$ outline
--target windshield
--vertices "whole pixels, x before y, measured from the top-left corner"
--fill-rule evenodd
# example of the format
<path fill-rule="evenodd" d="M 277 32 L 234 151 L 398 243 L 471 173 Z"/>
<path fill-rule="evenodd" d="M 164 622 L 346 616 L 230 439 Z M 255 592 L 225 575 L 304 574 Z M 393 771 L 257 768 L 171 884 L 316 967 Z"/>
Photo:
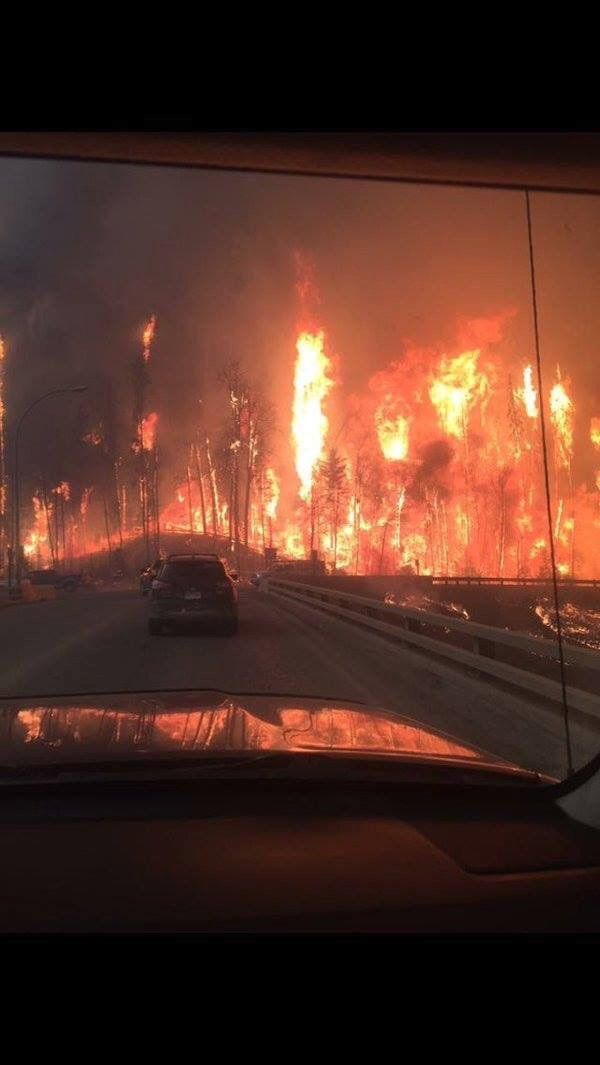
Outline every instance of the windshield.
<path fill-rule="evenodd" d="M 141 714 L 149 693 L 210 690 L 258 699 L 274 695 L 301 714 L 346 706 L 409 720 L 427 734 L 520 767 L 562 778 L 597 754 L 600 711 L 600 392 L 596 282 L 600 269 L 600 202 L 595 197 L 308 177 L 0 159 L 0 219 L 3 237 L 0 330 L 0 667 L 6 712 L 26 724 L 70 696 L 85 696 L 80 712 L 95 713 L 93 696 L 128 698 L 122 713 Z"/>
<path fill-rule="evenodd" d="M 159 576 L 162 581 L 184 582 L 189 583 L 214 580 L 226 577 L 223 565 L 216 560 L 193 562 L 168 562 L 159 570 Z"/>

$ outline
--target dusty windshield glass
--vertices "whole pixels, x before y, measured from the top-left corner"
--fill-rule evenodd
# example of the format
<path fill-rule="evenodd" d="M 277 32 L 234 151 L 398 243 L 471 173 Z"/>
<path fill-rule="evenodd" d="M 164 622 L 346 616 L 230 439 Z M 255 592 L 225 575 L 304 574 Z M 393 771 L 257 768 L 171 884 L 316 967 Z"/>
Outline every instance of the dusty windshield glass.
<path fill-rule="evenodd" d="M 251 712 L 261 718 L 260 697 L 286 697 L 273 719 L 360 706 L 419 726 L 424 751 L 436 736 L 524 768 L 562 777 L 597 753 L 600 712 L 600 399 L 596 281 L 600 267 L 600 208 L 594 198 L 535 194 L 498 191 L 217 172 L 5 159 L 0 161 L 1 284 L 0 295 L 0 668 L 6 712 L 44 715 L 47 700 L 81 696 L 80 712 L 93 712 L 93 693 L 119 693 L 121 710 L 136 716 L 149 693 L 196 689 L 255 697 Z"/>
<path fill-rule="evenodd" d="M 203 561 L 199 562 L 168 562 L 159 571 L 159 577 L 161 581 L 187 582 L 192 583 L 196 581 L 213 580 L 226 577 L 223 565 L 216 561 Z"/>

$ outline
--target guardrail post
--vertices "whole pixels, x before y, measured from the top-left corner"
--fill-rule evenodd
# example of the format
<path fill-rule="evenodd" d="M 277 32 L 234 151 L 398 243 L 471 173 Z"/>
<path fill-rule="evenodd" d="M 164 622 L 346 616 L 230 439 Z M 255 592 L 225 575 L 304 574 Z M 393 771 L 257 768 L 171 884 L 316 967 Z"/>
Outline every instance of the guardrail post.
<path fill-rule="evenodd" d="M 491 658 L 495 658 L 495 643 L 487 638 L 475 637 L 474 640 L 474 650 L 481 655 Z"/>

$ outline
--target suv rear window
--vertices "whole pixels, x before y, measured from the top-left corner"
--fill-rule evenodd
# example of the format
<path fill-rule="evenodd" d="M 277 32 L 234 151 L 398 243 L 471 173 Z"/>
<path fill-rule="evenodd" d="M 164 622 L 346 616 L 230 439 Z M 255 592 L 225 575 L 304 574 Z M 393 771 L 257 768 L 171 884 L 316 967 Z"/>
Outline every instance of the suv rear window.
<path fill-rule="evenodd" d="M 225 569 L 219 560 L 180 560 L 166 563 L 160 573 L 161 579 L 177 582 L 193 583 L 197 581 L 218 580 L 226 577 Z"/>

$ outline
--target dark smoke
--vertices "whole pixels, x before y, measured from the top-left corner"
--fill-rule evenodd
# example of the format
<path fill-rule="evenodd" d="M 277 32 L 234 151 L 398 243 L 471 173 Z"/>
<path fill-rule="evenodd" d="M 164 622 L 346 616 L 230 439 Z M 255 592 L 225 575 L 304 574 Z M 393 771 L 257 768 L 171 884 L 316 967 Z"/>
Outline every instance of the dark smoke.
<path fill-rule="evenodd" d="M 341 380 L 331 401 L 339 425 L 345 413 L 341 396 L 364 389 L 371 373 L 400 358 L 408 336 L 420 345 L 439 345 L 456 336 L 456 319 L 481 319 L 510 306 L 517 310 L 498 349 L 529 360 L 532 350 L 530 290 L 522 197 L 518 193 L 435 188 L 233 173 L 0 159 L 0 331 L 7 337 L 8 420 L 45 389 L 83 382 L 90 388 L 85 398 L 48 404 L 40 421 L 29 425 L 23 444 L 23 465 L 32 482 L 44 464 L 50 477 L 84 484 L 94 471 L 85 464 L 99 461 L 77 443 L 82 426 L 107 425 L 115 448 L 123 450 L 131 439 L 131 364 L 140 347 L 140 329 L 151 312 L 157 313 L 158 327 L 150 367 L 149 406 L 160 413 L 159 433 L 167 487 L 171 487 L 181 447 L 196 420 L 201 396 L 208 421 L 218 426 L 222 401 L 215 382 L 219 368 L 232 357 L 240 358 L 264 384 L 279 410 L 281 456 L 288 451 L 294 336 L 300 310 L 295 255 L 298 250 L 313 264 L 319 314 L 339 361 Z M 558 359 L 568 368 L 591 413 L 600 413 L 598 382 L 590 380 L 598 345 L 595 280 L 600 273 L 600 205 L 584 198 L 534 197 L 542 341 L 549 378 Z M 416 485 L 441 475 L 451 456 L 445 441 L 424 448 Z"/>
<path fill-rule="evenodd" d="M 436 483 L 438 487 L 443 487 L 436 477 L 437 474 L 441 474 L 450 463 L 454 454 L 454 449 L 446 439 L 439 439 L 426 444 L 419 449 L 418 456 L 419 463 L 412 484 L 412 494 L 420 498 L 424 494 L 426 487 Z"/>

